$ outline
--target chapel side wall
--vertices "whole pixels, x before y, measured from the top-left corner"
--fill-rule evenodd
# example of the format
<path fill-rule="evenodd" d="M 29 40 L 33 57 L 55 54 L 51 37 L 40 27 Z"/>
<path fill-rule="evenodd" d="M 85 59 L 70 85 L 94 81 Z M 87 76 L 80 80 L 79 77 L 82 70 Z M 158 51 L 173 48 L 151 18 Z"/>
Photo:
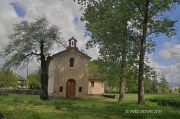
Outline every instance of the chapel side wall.
<path fill-rule="evenodd" d="M 102 81 L 93 80 L 89 80 L 88 85 L 88 94 L 96 94 L 94 95 L 99 94 L 103 94 L 104 92 L 104 83 L 100 82 Z M 91 81 L 94 81 L 94 87 L 91 86 Z"/>
<path fill-rule="evenodd" d="M 49 69 L 48 72 L 49 79 L 48 80 L 48 94 L 51 98 L 53 95 L 54 81 L 54 61 L 55 60 L 51 59 L 48 69 Z"/>
<path fill-rule="evenodd" d="M 59 96 L 58 97 L 59 89 L 59 84 L 58 86 L 59 82 L 59 79 L 58 81 L 59 77 L 59 68 L 58 70 L 59 60 L 56 58 L 58 57 L 53 58 L 55 59 L 55 65 L 54 63 L 55 69 L 54 70 L 55 74 L 54 79 L 54 95 L 53 93 L 54 97 L 54 98 L 58 98 Z"/>
<path fill-rule="evenodd" d="M 56 68 L 57 68 L 55 72 L 56 72 L 55 81 L 56 79 L 54 90 L 55 94 L 55 97 L 66 97 L 66 82 L 70 79 L 74 79 L 75 81 L 76 86 L 75 89 L 75 97 L 87 97 L 88 93 L 88 60 L 79 54 L 74 51 L 73 53 L 73 51 L 62 55 L 56 56 Z M 70 67 L 70 63 L 69 61 L 72 56 L 75 60 L 74 63 L 74 67 Z M 59 90 L 60 86 L 63 86 L 63 90 L 61 93 Z M 79 92 L 79 87 L 82 87 L 82 92 Z"/>

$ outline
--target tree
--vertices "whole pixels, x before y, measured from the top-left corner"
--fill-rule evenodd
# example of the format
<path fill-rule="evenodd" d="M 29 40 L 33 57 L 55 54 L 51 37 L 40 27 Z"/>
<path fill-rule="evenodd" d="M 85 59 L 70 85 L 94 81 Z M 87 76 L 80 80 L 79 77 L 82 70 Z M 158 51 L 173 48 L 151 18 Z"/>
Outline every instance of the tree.
<path fill-rule="evenodd" d="M 128 92 L 130 92 L 137 93 L 138 89 L 137 83 L 138 84 L 137 69 L 130 69 L 132 70 L 128 70 L 126 77 L 125 85 L 126 84 L 125 86 L 126 88 L 127 93 Z"/>
<path fill-rule="evenodd" d="M 41 74 L 40 76 L 41 71 L 39 70 L 38 72 L 32 73 L 28 75 L 27 79 L 28 87 L 31 89 L 40 89 L 41 85 L 40 78 Z"/>
<path fill-rule="evenodd" d="M 85 11 L 81 20 L 83 21 L 87 21 L 86 25 L 87 31 L 91 32 L 92 33 L 86 35 L 90 35 L 92 39 L 88 41 L 87 46 L 87 48 L 90 48 L 98 44 L 100 56 L 99 59 L 101 59 L 108 68 L 108 72 L 113 71 L 110 76 L 115 75 L 114 78 L 119 80 L 119 93 L 120 91 L 119 101 L 124 100 L 124 91 L 125 73 L 127 66 L 127 56 L 129 59 L 128 61 L 132 61 L 132 60 L 136 59 L 137 55 L 132 55 L 135 50 L 132 50 L 132 48 L 136 47 L 134 41 L 133 41 L 129 39 L 130 35 L 128 30 L 127 28 L 128 24 L 128 20 L 130 20 L 130 12 L 128 16 L 126 12 L 132 8 L 127 9 L 128 5 L 123 2 L 122 3 L 117 1 L 117 0 L 113 1 L 109 1 L 103 0 L 100 2 L 94 2 L 91 4 L 89 4 Z"/>
<path fill-rule="evenodd" d="M 174 90 L 174 93 L 178 93 L 178 89 L 176 87 Z"/>
<path fill-rule="evenodd" d="M 84 11 L 89 12 L 90 12 L 89 16 L 84 16 L 88 18 L 86 18 L 87 24 L 90 24 L 89 27 L 94 27 L 94 31 L 87 28 L 88 32 L 89 30 L 92 37 L 93 36 L 92 32 L 97 33 L 99 34 L 93 38 L 99 39 L 108 38 L 106 34 L 104 38 L 104 33 L 109 34 L 109 24 L 113 24 L 113 25 L 110 25 L 115 34 L 117 28 L 121 28 L 123 32 L 126 25 L 122 27 L 119 25 L 114 25 L 114 22 L 115 23 L 119 22 L 119 24 L 123 24 L 126 23 L 122 21 L 130 20 L 127 22 L 129 23 L 127 28 L 129 32 L 127 33 L 133 34 L 130 38 L 136 41 L 136 42 L 139 46 L 139 61 L 138 82 L 138 104 L 145 104 L 144 93 L 144 77 L 145 71 L 144 73 L 145 63 L 145 54 L 146 52 L 151 53 L 154 51 L 153 46 L 155 46 L 155 42 L 153 42 L 153 36 L 159 37 L 158 36 L 162 33 L 170 37 L 171 36 L 175 34 L 174 29 L 174 25 L 176 21 L 171 19 L 164 16 L 163 12 L 170 10 L 176 5 L 177 1 L 171 0 L 164 0 L 166 1 L 158 0 L 135 0 L 131 1 L 119 0 L 113 0 L 110 2 L 106 4 L 100 6 L 101 2 L 102 1 L 96 1 L 90 0 L 92 1 L 88 2 L 85 0 L 77 0 L 82 4 L 84 5 L 88 4 L 86 10 Z M 113 13 L 111 9 L 119 5 L 123 5 L 121 12 L 124 16 L 119 17 L 111 16 L 107 17 L 109 14 L 113 15 Z M 115 21 L 111 21 L 108 25 L 106 21 L 109 19 L 113 19 Z M 118 11 L 114 11 L 114 13 L 118 16 L 120 12 Z M 99 22 L 95 24 L 90 23 L 96 21 L 97 21 L 97 17 Z M 95 41 L 91 43 L 97 44 L 98 42 L 99 41 Z M 105 43 L 101 41 L 100 41 L 98 45 Z M 119 32 L 116 32 L 120 34 L 121 34 L 120 39 L 123 35 Z M 104 13 L 103 17 L 99 16 Z M 131 19 L 127 19 L 127 15 L 129 18 Z M 111 41 L 107 43 L 111 44 Z M 107 8 L 109 12 L 105 12 L 107 11 Z M 104 28 L 103 26 L 105 26 L 105 30 Z M 123 44 L 124 46 L 124 43 L 120 43 Z M 110 34 L 112 34 L 111 31 Z M 112 48 L 111 51 L 113 51 Z M 95 14 L 98 13 L 100 14 Z M 116 36 L 118 35 L 113 35 Z"/>
<path fill-rule="evenodd" d="M 180 86 L 178 89 L 178 93 L 180 93 Z"/>
<path fill-rule="evenodd" d="M 152 93 L 157 93 L 158 91 L 158 87 L 157 89 L 159 82 L 158 84 L 157 76 L 157 72 L 155 71 L 153 71 L 152 74 L 151 78 L 152 76 Z"/>
<path fill-rule="evenodd" d="M 91 60 L 93 61 L 89 61 L 89 70 L 90 74 L 94 77 L 97 77 L 98 79 L 103 81 L 104 80 L 107 78 L 106 72 L 104 72 L 104 67 L 102 66 L 105 66 L 100 64 L 104 63 L 99 60 Z"/>
<path fill-rule="evenodd" d="M 138 43 L 139 41 L 140 46 L 139 47 L 139 67 L 138 86 L 138 104 L 143 104 L 145 103 L 144 96 L 144 71 L 145 61 L 144 56 L 145 58 L 145 52 L 151 53 L 153 51 L 146 46 L 148 46 L 147 42 L 148 43 L 152 46 L 150 47 L 154 46 L 154 43 L 152 41 L 152 37 L 153 35 L 158 36 L 162 33 L 168 36 L 171 36 L 175 34 L 174 29 L 174 25 L 176 21 L 174 21 L 164 16 L 163 17 L 163 12 L 167 10 L 171 10 L 171 9 L 175 3 L 174 0 L 167 0 L 166 2 L 159 0 L 151 0 L 153 1 L 147 0 L 142 1 L 136 0 L 132 1 L 133 4 L 131 4 L 134 9 L 136 9 L 136 13 L 133 18 L 132 16 L 131 22 L 131 26 L 130 27 L 135 34 L 135 36 Z"/>
<path fill-rule="evenodd" d="M 112 87 L 118 87 L 118 81 L 115 79 L 118 79 L 117 73 L 114 71 L 116 71 L 115 68 L 116 68 L 115 65 L 111 64 L 110 66 L 107 62 L 102 61 L 104 60 L 98 59 L 96 60 L 90 61 L 89 64 L 89 69 L 90 75 L 91 75 L 104 82 L 105 86 Z"/>
<path fill-rule="evenodd" d="M 153 93 L 157 93 L 158 91 L 158 87 L 157 89 L 158 85 L 158 80 L 157 79 L 153 79 L 153 86 L 152 87 Z"/>
<path fill-rule="evenodd" d="M 159 86 L 159 87 L 161 91 L 161 93 L 167 93 L 169 89 L 168 83 L 165 76 L 164 76 L 160 79 Z"/>
<path fill-rule="evenodd" d="M 8 45 L 4 47 L 3 51 L 1 53 L 1 57 L 2 55 L 5 59 L 6 58 L 5 62 L 3 66 L 3 69 L 18 69 L 18 68 L 22 69 L 27 66 L 27 63 L 32 61 L 35 58 L 41 62 L 41 84 L 40 99 L 43 100 L 48 100 L 48 94 L 47 90 L 48 82 L 48 64 L 50 60 L 50 57 L 48 57 L 49 53 L 48 52 L 53 46 L 54 43 L 61 45 L 64 45 L 64 42 L 61 37 L 60 29 L 58 26 L 54 25 L 50 25 L 50 24 L 46 18 L 42 17 L 32 22 L 30 22 L 26 20 L 16 24 L 13 24 L 13 28 L 14 32 L 9 37 L 10 41 Z"/>
<path fill-rule="evenodd" d="M 145 87 L 146 88 L 144 88 L 146 93 L 152 93 L 153 91 L 152 92 L 153 88 L 152 90 L 153 85 L 153 81 L 151 79 L 147 78 L 146 78 L 144 83 Z"/>
<path fill-rule="evenodd" d="M 18 84 L 18 77 L 14 72 L 10 71 L 1 71 L 0 74 L 0 88 L 3 87 L 16 87 Z"/>
<path fill-rule="evenodd" d="M 140 45 L 139 50 L 140 48 L 139 54 L 140 52 L 139 59 L 139 69 L 138 88 L 138 104 L 143 104 L 145 103 L 144 96 L 144 62 L 145 52 L 148 51 L 147 46 L 147 42 L 151 42 L 153 34 L 156 36 L 158 36 L 162 33 L 168 36 L 171 36 L 175 34 L 174 30 L 173 28 L 176 21 L 174 21 L 164 16 L 163 17 L 163 12 L 169 10 L 171 10 L 175 3 L 175 1 L 173 0 L 168 0 L 164 1 L 158 0 L 147 0 L 141 1 L 143 0 L 137 1 L 139 0 L 136 0 L 132 1 L 134 4 L 134 8 L 136 8 L 137 12 L 136 17 L 132 18 L 132 28 L 136 29 L 138 31 L 136 35 L 140 43 Z"/>
<path fill-rule="evenodd" d="M 173 93 L 173 90 L 171 89 L 169 89 L 169 93 Z"/>

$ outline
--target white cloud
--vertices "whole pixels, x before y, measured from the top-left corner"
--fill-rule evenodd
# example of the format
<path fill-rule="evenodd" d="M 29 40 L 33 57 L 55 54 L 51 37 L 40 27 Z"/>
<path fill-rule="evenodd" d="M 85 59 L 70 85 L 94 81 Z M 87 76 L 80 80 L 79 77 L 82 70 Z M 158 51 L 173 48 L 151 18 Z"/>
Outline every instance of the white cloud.
<path fill-rule="evenodd" d="M 89 38 L 88 37 L 84 37 L 85 28 L 84 27 L 84 23 L 80 22 L 80 19 L 78 23 L 73 23 L 74 19 L 75 18 L 79 18 L 82 14 L 80 10 L 79 12 L 79 8 L 80 6 L 76 3 L 78 2 L 74 2 L 71 0 L 66 0 L 62 1 L 58 0 L 3 0 L 5 1 L 1 1 L 0 8 L 0 51 L 2 50 L 2 46 L 8 44 L 8 37 L 12 32 L 12 23 L 17 23 L 21 21 L 22 20 L 27 20 L 31 21 L 43 16 L 44 16 L 53 24 L 60 26 L 62 34 L 62 38 L 63 36 L 65 40 L 67 40 L 74 36 L 77 40 L 78 40 L 77 45 L 80 49 L 85 49 L 85 44 Z M 19 17 L 18 16 L 13 8 L 13 6 L 9 4 L 14 3 L 14 2 L 18 2 L 18 5 L 26 11 L 26 13 L 23 19 Z M 87 51 L 87 52 L 91 57 L 96 58 L 98 54 L 97 49 L 91 50 Z M 30 64 L 29 65 L 29 70 L 30 72 L 35 71 L 33 70 L 38 68 L 33 67 L 38 65 L 38 64 L 34 62 Z M 52 53 L 56 53 L 64 49 L 65 48 L 54 47 L 54 49 L 50 52 Z M 26 70 L 22 71 L 18 71 L 19 74 L 25 77 L 26 77 Z M 0 62 L 0 66 L 1 65 L 3 61 L 1 58 Z"/>
<path fill-rule="evenodd" d="M 171 60 L 180 61 L 180 52 L 179 54 L 180 48 L 180 43 L 179 45 L 177 40 L 173 40 L 170 42 L 165 42 L 163 46 L 163 49 L 159 51 L 159 55 L 163 58 L 167 60 Z"/>
<path fill-rule="evenodd" d="M 180 64 L 179 65 L 180 57 L 180 52 L 179 54 L 180 48 L 180 44 L 178 44 L 179 41 L 175 39 L 170 40 L 172 41 L 166 42 L 163 44 L 163 49 L 159 51 L 159 56 L 160 54 L 161 58 L 163 58 L 170 62 L 171 62 L 173 63 L 169 66 L 165 66 L 165 70 L 167 71 L 167 75 L 166 76 L 169 82 L 171 82 L 175 84 L 176 85 L 180 85 L 180 72 L 179 74 L 180 70 L 180 66 L 179 68 Z"/>
<path fill-rule="evenodd" d="M 160 56 L 161 56 L 165 59 L 169 59 L 173 56 L 171 56 L 172 54 L 166 49 L 162 49 L 164 50 L 159 51 Z"/>
<path fill-rule="evenodd" d="M 10 33 L 12 33 L 12 23 L 16 22 L 17 21 L 21 19 L 19 18 L 18 18 L 16 13 L 15 12 L 13 8 L 10 4 L 10 2 L 6 1 L 1 1 L 0 8 L 0 32 L 1 30 L 0 35 L 0 47 L 4 46 L 2 45 L 7 45 L 8 43 L 8 38 L 7 38 Z M 0 49 L 1 51 L 1 47 Z"/>
<path fill-rule="evenodd" d="M 164 66 L 154 61 L 153 56 L 154 58 L 153 54 L 148 54 L 147 57 L 149 58 L 149 62 L 151 62 L 147 65 L 149 65 L 153 68 L 155 69 L 159 76 L 158 77 L 159 80 L 162 76 L 165 76 L 170 85 L 174 84 L 179 85 L 180 85 L 180 76 L 179 71 L 180 73 L 180 67 L 176 67 L 180 65 L 178 63 L 170 65 L 171 66 Z"/>
<path fill-rule="evenodd" d="M 39 17 L 45 16 L 52 23 L 61 27 L 62 29 L 62 37 L 64 37 L 66 41 L 67 40 L 73 36 L 78 40 L 77 45 L 79 49 L 85 49 L 85 44 L 89 38 L 90 37 L 84 37 L 85 28 L 84 27 L 84 23 L 80 22 L 80 19 L 78 23 L 73 23 L 75 17 L 76 18 L 80 18 L 81 14 L 81 11 L 79 11 L 79 5 L 71 0 L 2 0 L 0 6 L 0 52 L 1 50 L 3 45 L 7 45 L 8 43 L 8 35 L 12 33 L 12 23 L 16 23 L 21 21 L 22 20 L 27 20 L 31 21 L 38 18 Z M 179 76 L 177 72 L 180 71 L 174 66 L 163 66 L 153 61 L 153 56 L 151 55 L 150 57 L 151 63 L 150 65 L 155 68 L 163 68 L 168 72 L 167 79 L 170 82 L 174 82 L 178 83 L 179 81 Z M 23 19 L 19 17 L 18 16 L 10 3 L 14 3 L 12 2 L 18 2 L 20 7 L 27 11 Z M 98 55 L 98 48 L 95 48 L 90 50 L 86 51 L 90 57 L 91 56 L 94 60 Z M 37 69 L 38 64 L 40 63 L 34 62 L 29 64 L 28 68 L 30 73 Z M 171 58 L 171 55 L 166 52 L 168 51 L 161 51 L 159 52 L 162 57 L 167 59 Z M 56 53 L 64 49 L 65 48 L 54 47 L 54 49 L 50 52 L 52 53 Z M 22 70 L 24 71 L 18 71 L 18 72 L 21 76 L 26 77 L 27 73 L 26 69 Z M 177 47 L 174 43 L 170 45 L 168 42 L 164 45 L 169 47 L 167 48 Z M 4 60 L 0 58 L 0 65 L 2 64 Z"/>

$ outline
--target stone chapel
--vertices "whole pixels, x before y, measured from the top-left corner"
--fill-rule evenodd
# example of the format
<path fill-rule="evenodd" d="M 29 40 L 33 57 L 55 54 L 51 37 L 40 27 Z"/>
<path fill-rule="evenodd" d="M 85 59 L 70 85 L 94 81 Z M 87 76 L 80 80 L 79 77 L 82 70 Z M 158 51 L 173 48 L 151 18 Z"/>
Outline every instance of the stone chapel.
<path fill-rule="evenodd" d="M 104 93 L 104 86 L 101 82 L 101 86 L 97 80 L 95 79 L 91 79 L 89 76 L 88 67 L 88 63 L 91 58 L 92 57 L 90 57 L 84 53 L 78 50 L 77 44 L 77 40 L 73 37 L 68 40 L 69 42 L 69 46 L 64 50 L 53 55 L 52 56 L 49 66 L 49 70 L 48 89 L 48 95 L 53 98 L 85 98 L 90 94 L 95 93 L 100 94 Z M 94 87 L 96 83 L 97 87 Z"/>

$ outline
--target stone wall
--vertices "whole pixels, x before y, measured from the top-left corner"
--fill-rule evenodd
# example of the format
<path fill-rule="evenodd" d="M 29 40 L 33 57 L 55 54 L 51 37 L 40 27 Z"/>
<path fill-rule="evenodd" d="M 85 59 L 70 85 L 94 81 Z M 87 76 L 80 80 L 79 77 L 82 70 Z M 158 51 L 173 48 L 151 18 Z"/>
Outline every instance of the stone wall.
<path fill-rule="evenodd" d="M 9 90 L 0 90 L 0 95 L 7 95 L 8 93 L 17 94 L 21 94 L 34 95 L 39 95 L 40 93 L 40 91 L 39 90 L 35 90 L 29 89 L 28 90 L 24 89 L 13 89 Z"/>
<path fill-rule="evenodd" d="M 8 91 L 2 90 L 0 90 L 0 96 L 4 96 L 8 95 Z"/>

